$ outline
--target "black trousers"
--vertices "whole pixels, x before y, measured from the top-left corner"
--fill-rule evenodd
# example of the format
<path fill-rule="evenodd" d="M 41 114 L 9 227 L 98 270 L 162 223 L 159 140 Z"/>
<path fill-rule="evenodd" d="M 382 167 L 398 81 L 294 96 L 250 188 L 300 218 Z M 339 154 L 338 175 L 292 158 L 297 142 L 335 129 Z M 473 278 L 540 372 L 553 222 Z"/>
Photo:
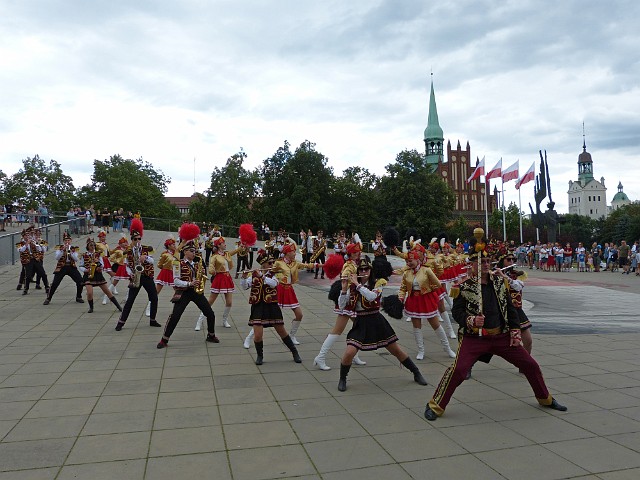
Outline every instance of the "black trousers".
<path fill-rule="evenodd" d="M 23 270 L 25 277 L 25 290 L 28 290 L 31 281 L 35 272 L 37 274 L 36 281 L 38 285 L 41 278 L 43 282 L 46 289 L 49 285 L 48 278 L 44 270 L 42 262 L 37 261 L 33 258 L 30 263 L 24 266 Z"/>
<path fill-rule="evenodd" d="M 325 260 L 325 253 L 323 252 L 324 253 L 320 254 L 316 260 L 317 264 L 318 263 L 324 264 Z M 324 268 L 319 266 L 316 266 L 315 273 L 317 277 L 317 275 L 319 270 L 321 269 L 322 273 L 322 277 L 324 277 Z"/>
<path fill-rule="evenodd" d="M 212 249 L 210 248 L 206 248 L 205 246 L 205 265 L 208 267 L 210 257 L 212 253 Z"/>
<path fill-rule="evenodd" d="M 140 286 L 141 287 L 135 288 L 130 285 L 129 284 L 128 297 L 118 322 L 124 324 L 128 318 L 134 302 L 141 288 L 144 288 L 148 295 L 148 299 L 151 303 L 150 308 L 150 320 L 155 320 L 157 312 L 158 298 L 154 279 L 145 275 L 141 275 Z"/>
<path fill-rule="evenodd" d="M 248 260 L 248 255 L 244 255 L 246 256 L 238 256 L 237 259 L 238 261 L 236 270 L 236 274 L 237 274 L 242 270 L 246 270 L 250 268 Z"/>
<path fill-rule="evenodd" d="M 212 335 L 215 333 L 215 315 L 204 294 L 197 294 L 193 288 L 190 288 L 184 291 L 180 299 L 174 304 L 172 312 L 169 316 L 165 325 L 163 337 L 164 340 L 168 341 L 180 320 L 181 317 L 189 303 L 193 302 L 207 318 L 207 332 Z"/>
<path fill-rule="evenodd" d="M 48 298 L 51 299 L 61 282 L 64 276 L 69 276 L 76 284 L 77 289 L 76 298 L 81 298 L 83 289 L 83 282 L 81 274 L 75 266 L 65 265 L 58 272 L 54 272 L 53 282 L 51 286 Z M 29 279 L 28 275 L 26 279 Z"/>

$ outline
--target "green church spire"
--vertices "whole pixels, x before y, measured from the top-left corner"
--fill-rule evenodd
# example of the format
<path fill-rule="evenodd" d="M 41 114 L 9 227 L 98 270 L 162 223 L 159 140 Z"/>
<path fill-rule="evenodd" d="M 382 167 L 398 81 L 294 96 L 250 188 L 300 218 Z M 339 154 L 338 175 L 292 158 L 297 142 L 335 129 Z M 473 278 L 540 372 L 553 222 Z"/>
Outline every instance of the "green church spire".
<path fill-rule="evenodd" d="M 433 84 L 433 74 L 432 74 L 428 120 L 428 124 L 424 132 L 424 139 L 426 151 L 426 163 L 431 166 L 434 172 L 437 168 L 439 163 L 443 158 L 443 141 L 444 143 L 443 131 L 439 124 Z"/>

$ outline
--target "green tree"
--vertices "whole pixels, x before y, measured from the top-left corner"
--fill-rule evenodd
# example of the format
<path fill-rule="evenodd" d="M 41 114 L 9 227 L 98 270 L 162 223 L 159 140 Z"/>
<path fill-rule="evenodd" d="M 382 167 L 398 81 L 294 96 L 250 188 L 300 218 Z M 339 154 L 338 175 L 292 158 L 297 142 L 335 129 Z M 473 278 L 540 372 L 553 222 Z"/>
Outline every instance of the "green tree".
<path fill-rule="evenodd" d="M 48 164 L 36 154 L 33 158 L 24 158 L 22 168 L 16 173 L 4 181 L 4 194 L 8 201 L 22 204 L 26 207 L 35 207 L 43 202 L 53 211 L 65 211 L 74 203 L 74 189 L 72 178 L 64 174 L 60 164 L 54 160 L 50 160 Z"/>
<path fill-rule="evenodd" d="M 458 216 L 455 220 L 449 222 L 446 226 L 446 230 L 448 233 L 447 238 L 452 245 L 458 238 L 462 242 L 472 237 L 474 227 L 462 216 Z"/>
<path fill-rule="evenodd" d="M 455 193 L 436 174 L 432 173 L 426 163 L 424 155 L 414 150 L 405 150 L 398 154 L 395 162 L 386 166 L 386 174 L 379 181 L 378 193 L 380 198 L 379 205 L 382 224 L 396 227 L 401 234 L 410 228 L 415 228 L 423 239 L 436 235 L 442 231 L 449 220 L 455 204 Z"/>
<path fill-rule="evenodd" d="M 252 209 L 252 205 L 258 193 L 260 180 L 258 172 L 245 170 L 243 163 L 247 157 L 247 153 L 241 151 L 229 157 L 224 167 L 220 168 L 216 167 L 211 174 L 211 183 L 209 189 L 190 205 L 190 216 L 196 221 L 214 222 L 226 225 L 239 225 L 243 223 L 250 223 L 256 221 L 255 213 Z"/>
<path fill-rule="evenodd" d="M 569 243 L 573 245 L 581 242 L 585 245 L 591 245 L 594 240 L 594 232 L 596 222 L 589 217 L 575 214 L 566 214 L 560 216 L 560 234 L 558 239 L 562 244 Z"/>
<path fill-rule="evenodd" d="M 330 208 L 332 223 L 330 227 L 332 231 L 343 228 L 349 232 L 358 232 L 364 242 L 369 238 L 373 239 L 377 228 L 383 230 L 380 221 L 378 206 L 378 195 L 376 189 L 378 178 L 366 169 L 359 166 L 347 168 L 340 177 L 335 179 L 332 191 L 332 198 L 337 199 Z"/>
<path fill-rule="evenodd" d="M 119 208 L 134 212 L 139 211 L 145 217 L 151 217 L 167 219 L 176 219 L 180 217 L 178 209 L 167 201 L 164 196 L 171 179 L 160 171 L 155 169 L 153 165 L 140 159 L 135 160 L 124 159 L 119 155 L 115 155 L 104 161 L 94 160 L 94 172 L 91 178 L 91 184 L 82 187 L 77 191 L 78 199 L 83 205 L 93 205 L 96 209 L 107 208 L 111 210 Z"/>
<path fill-rule="evenodd" d="M 519 232 L 520 224 L 520 211 L 515 202 L 511 202 L 505 210 L 506 232 L 507 240 L 512 240 L 519 243 L 520 236 Z M 490 234 L 492 238 L 503 240 L 503 220 L 502 209 L 498 208 L 493 211 L 489 218 Z"/>

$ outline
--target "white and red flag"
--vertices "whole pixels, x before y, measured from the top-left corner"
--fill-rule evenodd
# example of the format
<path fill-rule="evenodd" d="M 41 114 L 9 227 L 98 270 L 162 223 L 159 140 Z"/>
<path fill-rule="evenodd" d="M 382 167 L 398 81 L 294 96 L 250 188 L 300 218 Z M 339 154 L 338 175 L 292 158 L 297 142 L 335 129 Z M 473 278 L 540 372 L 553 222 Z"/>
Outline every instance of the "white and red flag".
<path fill-rule="evenodd" d="M 485 174 L 485 158 L 483 155 L 483 158 L 478 164 L 469 178 L 468 177 L 467 183 L 469 183 L 473 180 L 475 179 L 479 179 L 480 177 L 481 176 Z"/>
<path fill-rule="evenodd" d="M 499 178 L 502 174 L 502 157 L 495 166 L 486 174 L 485 179 L 487 180 L 495 178 Z"/>
<path fill-rule="evenodd" d="M 505 183 L 509 181 L 518 179 L 519 175 L 519 160 L 517 160 L 514 164 L 509 167 L 502 172 L 502 179 L 503 183 Z"/>
<path fill-rule="evenodd" d="M 528 170 L 517 182 L 515 186 L 516 189 L 519 189 L 521 185 L 522 185 L 531 181 L 534 180 L 535 176 L 535 161 Z"/>

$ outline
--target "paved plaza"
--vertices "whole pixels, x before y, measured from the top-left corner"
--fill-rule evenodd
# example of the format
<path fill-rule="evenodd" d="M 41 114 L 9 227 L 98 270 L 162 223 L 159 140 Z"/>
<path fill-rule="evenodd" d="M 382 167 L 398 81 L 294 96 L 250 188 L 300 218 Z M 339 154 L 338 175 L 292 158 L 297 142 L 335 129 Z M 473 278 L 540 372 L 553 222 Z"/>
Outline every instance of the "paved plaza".
<path fill-rule="evenodd" d="M 368 365 L 351 369 L 346 393 L 337 391 L 339 364 L 345 341 L 337 343 L 328 359 L 331 371 L 319 371 L 312 362 L 335 319 L 327 294 L 330 281 L 315 280 L 305 271 L 296 290 L 305 315 L 298 336 L 303 364 L 294 363 L 289 352 L 270 329 L 265 333 L 265 364 L 254 365 L 255 349 L 245 350 L 241 343 L 249 329 L 247 291 L 235 290 L 230 329 L 221 328 L 222 298 L 214 304 L 219 344 L 204 343 L 204 332 L 193 331 L 198 310 L 190 304 L 166 349 L 156 350 L 162 329 L 149 327 L 144 312 L 147 297 L 142 291 L 122 332 L 113 330 L 119 314 L 111 304 L 102 306 L 98 295 L 94 314 L 87 314 L 88 305 L 74 303 L 75 287 L 67 276 L 49 306 L 43 306 L 44 290 L 31 290 L 27 297 L 15 290 L 20 266 L 0 266 L 0 480 L 51 479 L 186 479 L 205 478 L 245 480 L 281 478 L 336 479 L 564 479 L 569 478 L 618 480 L 640 478 L 640 277 L 615 273 L 545 273 L 532 270 L 524 294 L 534 330 L 534 356 L 542 367 L 550 392 L 569 409 L 566 414 L 539 407 L 525 378 L 502 359 L 474 366 L 473 377 L 458 389 L 444 416 L 431 423 L 423 418 L 424 407 L 450 360 L 429 328 L 424 328 L 427 356 L 417 363 L 430 384 L 420 387 L 386 350 L 360 354 Z M 416 351 L 410 322 L 390 320 L 404 349 L 414 358 Z M 164 323 L 171 309 L 170 291 L 161 291 L 157 321 Z M 148 230 L 142 242 L 159 248 L 166 234 Z M 52 282 L 53 256 L 48 254 L 44 264 Z M 123 303 L 126 286 L 121 281 L 119 299 Z M 107 241 L 114 246 L 119 235 L 111 233 Z M 84 250 L 84 237 L 73 242 Z M 288 328 L 293 314 L 285 312 Z"/>

